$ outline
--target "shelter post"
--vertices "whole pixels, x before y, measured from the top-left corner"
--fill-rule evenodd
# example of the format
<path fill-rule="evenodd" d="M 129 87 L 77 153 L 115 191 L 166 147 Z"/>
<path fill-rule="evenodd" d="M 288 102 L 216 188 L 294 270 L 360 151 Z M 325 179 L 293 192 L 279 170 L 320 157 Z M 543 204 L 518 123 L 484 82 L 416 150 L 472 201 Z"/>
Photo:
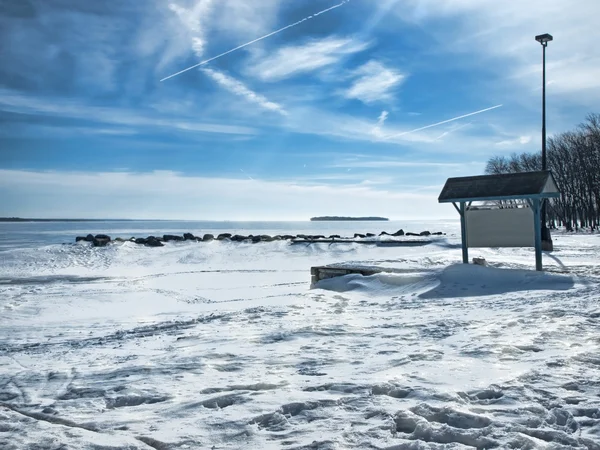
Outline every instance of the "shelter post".
<path fill-rule="evenodd" d="M 460 206 L 461 228 L 461 233 L 462 251 L 463 263 L 468 265 L 468 247 L 467 242 L 466 219 L 466 214 L 465 202 L 460 202 Z"/>
<path fill-rule="evenodd" d="M 534 198 L 532 202 L 533 206 L 534 218 L 535 247 L 536 271 L 543 271 L 542 262 L 542 247 L 541 224 L 541 212 L 540 210 L 541 206 L 541 202 L 539 198 Z"/>

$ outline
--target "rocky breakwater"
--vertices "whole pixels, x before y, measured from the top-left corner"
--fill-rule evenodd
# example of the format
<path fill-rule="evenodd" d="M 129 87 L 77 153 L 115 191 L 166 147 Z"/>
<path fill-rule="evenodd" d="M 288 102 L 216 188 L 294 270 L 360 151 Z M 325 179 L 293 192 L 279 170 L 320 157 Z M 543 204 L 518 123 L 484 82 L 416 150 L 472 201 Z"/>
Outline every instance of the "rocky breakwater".
<path fill-rule="evenodd" d="M 177 235 L 166 234 L 162 236 L 132 237 L 128 239 L 118 238 L 113 239 L 109 236 L 104 234 L 81 236 L 76 237 L 75 242 L 89 242 L 95 247 L 103 247 L 111 243 L 121 242 L 129 242 L 150 247 L 161 247 L 168 242 L 179 242 L 190 241 L 197 242 L 224 241 L 254 243 L 280 241 L 307 242 L 360 242 L 364 240 L 371 240 L 387 236 L 391 238 L 404 237 L 419 237 L 440 236 L 445 233 L 437 232 L 423 231 L 419 233 L 405 232 L 401 229 L 393 233 L 382 231 L 378 236 L 373 233 L 354 233 L 352 237 L 343 237 L 339 235 L 309 235 L 305 234 L 289 235 L 242 235 L 227 233 L 218 234 L 216 237 L 212 234 L 205 234 L 202 236 L 196 236 L 191 233 L 185 233 L 181 236 Z"/>

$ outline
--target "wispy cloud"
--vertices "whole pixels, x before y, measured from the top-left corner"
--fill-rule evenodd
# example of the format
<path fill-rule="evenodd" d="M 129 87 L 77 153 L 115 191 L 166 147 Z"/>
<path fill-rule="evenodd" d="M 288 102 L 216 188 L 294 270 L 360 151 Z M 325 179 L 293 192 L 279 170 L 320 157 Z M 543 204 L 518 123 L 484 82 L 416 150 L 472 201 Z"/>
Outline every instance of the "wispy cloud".
<path fill-rule="evenodd" d="M 468 163 L 460 162 L 422 161 L 411 161 L 395 159 L 373 159 L 369 160 L 349 161 L 336 163 L 330 166 L 332 168 L 353 168 L 376 169 L 401 168 L 459 168 L 468 165 L 480 165 L 483 163 L 475 162 Z"/>
<path fill-rule="evenodd" d="M 379 61 L 371 60 L 353 72 L 354 80 L 351 87 L 344 92 L 345 97 L 351 99 L 357 99 L 367 104 L 379 101 L 391 100 L 392 96 L 392 90 L 398 86 L 405 78 L 405 75 L 395 70 L 386 67 Z"/>
<path fill-rule="evenodd" d="M 383 135 L 382 129 L 387 119 L 389 113 L 385 110 L 383 110 L 378 118 L 377 125 L 373 128 L 372 133 L 375 137 L 382 137 Z"/>
<path fill-rule="evenodd" d="M 165 77 L 160 80 L 161 82 L 169 79 L 184 73 L 195 68 L 202 66 L 210 62 L 236 51 L 272 36 L 288 29 L 299 25 L 306 21 L 314 19 L 316 17 L 331 11 L 346 4 L 350 0 L 343 0 L 342 2 L 313 14 L 293 23 L 272 32 L 250 41 L 242 44 L 227 51 L 205 60 Z"/>
<path fill-rule="evenodd" d="M 269 100 L 264 96 L 253 91 L 240 81 L 224 73 L 208 68 L 203 68 L 201 71 L 211 78 L 221 86 L 231 92 L 237 95 L 245 98 L 249 102 L 259 105 L 261 108 L 279 113 L 283 115 L 287 115 L 287 113 L 282 106 Z"/>
<path fill-rule="evenodd" d="M 495 106 L 465 114 L 449 119 L 421 127 L 411 130 L 386 136 L 386 139 L 394 138 L 399 137 L 421 131 L 438 126 L 459 120 L 468 117 L 480 114 L 502 107 L 504 105 L 495 105 Z"/>
<path fill-rule="evenodd" d="M 256 129 L 246 126 L 230 125 L 189 120 L 189 117 L 175 116 L 171 114 L 167 116 L 154 112 L 135 110 L 118 107 L 112 107 L 92 106 L 75 101 L 48 98 L 44 99 L 32 96 L 22 95 L 0 90 L 0 111 L 22 114 L 42 116 L 50 116 L 80 120 L 104 124 L 109 124 L 121 127 L 129 127 L 133 132 L 137 129 L 158 128 L 177 130 L 190 132 L 247 135 L 256 134 Z"/>
<path fill-rule="evenodd" d="M 214 0 L 197 0 L 194 6 L 188 9 L 175 3 L 170 3 L 169 7 L 177 16 L 181 22 L 187 29 L 191 43 L 192 49 L 197 57 L 202 57 L 205 47 L 205 37 L 204 22 L 208 20 L 210 11 Z"/>
<path fill-rule="evenodd" d="M 368 43 L 355 41 L 349 38 L 329 37 L 323 39 L 310 41 L 301 45 L 295 45 L 279 48 L 273 55 L 263 58 L 250 69 L 250 73 L 263 80 L 273 81 L 285 79 L 303 73 L 311 72 L 324 67 L 338 63 L 345 56 L 364 51 L 369 47 Z"/>

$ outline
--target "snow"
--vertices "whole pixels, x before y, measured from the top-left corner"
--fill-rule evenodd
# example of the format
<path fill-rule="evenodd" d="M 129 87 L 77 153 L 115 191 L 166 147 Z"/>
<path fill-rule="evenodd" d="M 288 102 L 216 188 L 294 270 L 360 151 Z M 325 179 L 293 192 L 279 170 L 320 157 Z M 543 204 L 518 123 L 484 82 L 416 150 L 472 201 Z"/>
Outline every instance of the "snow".
<path fill-rule="evenodd" d="M 0 272 L 0 448 L 131 449 L 268 448 L 311 449 L 366 448 L 403 449 L 532 448 L 600 448 L 600 354 L 597 335 L 600 328 L 600 235 L 555 235 L 555 253 L 544 255 L 545 273 L 535 273 L 533 249 L 476 249 L 470 257 L 484 257 L 490 266 L 462 265 L 457 231 L 424 247 L 379 247 L 360 245 L 265 243 L 169 243 L 160 249 L 125 243 L 97 249 L 84 244 L 4 247 Z M 351 275 L 322 281 L 310 290 L 310 267 L 340 262 L 396 268 L 396 272 L 369 276 Z"/>

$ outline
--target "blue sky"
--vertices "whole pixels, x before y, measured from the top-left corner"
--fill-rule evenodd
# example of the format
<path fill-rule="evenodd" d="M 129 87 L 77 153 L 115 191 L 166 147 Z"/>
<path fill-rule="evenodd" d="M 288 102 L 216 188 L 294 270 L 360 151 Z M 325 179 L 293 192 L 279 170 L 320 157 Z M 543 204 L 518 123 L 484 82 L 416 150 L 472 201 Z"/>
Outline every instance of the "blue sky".
<path fill-rule="evenodd" d="M 10 0 L 0 3 L 0 216 L 117 218 L 285 220 L 304 219 L 314 215 L 380 215 L 397 219 L 454 218 L 454 209 L 435 201 L 447 177 L 480 174 L 489 156 L 540 149 L 541 85 L 541 47 L 533 37 L 549 31 L 556 39 L 548 46 L 548 133 L 567 131 L 597 109 L 600 99 L 600 54 L 595 48 L 600 1 L 582 0 L 575 6 L 563 0 L 486 2 L 479 0 L 309 0 L 163 0 L 86 2 L 79 0 Z M 160 79 L 338 4 L 340 6 L 165 81 Z M 502 107 L 413 132 L 421 128 L 498 105 Z"/>

